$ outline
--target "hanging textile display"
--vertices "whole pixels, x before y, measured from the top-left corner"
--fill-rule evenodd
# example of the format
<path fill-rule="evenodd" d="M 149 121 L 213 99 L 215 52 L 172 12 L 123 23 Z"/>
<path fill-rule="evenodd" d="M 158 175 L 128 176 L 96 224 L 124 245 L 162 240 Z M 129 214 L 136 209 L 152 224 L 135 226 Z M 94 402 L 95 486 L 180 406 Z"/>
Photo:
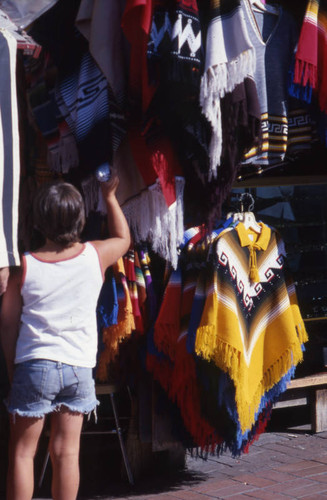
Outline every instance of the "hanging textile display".
<path fill-rule="evenodd" d="M 298 39 L 298 32 L 297 25 L 291 14 L 280 6 L 276 7 L 275 12 L 253 8 L 249 0 L 242 0 L 241 5 L 247 32 L 255 51 L 256 66 L 253 75 L 258 92 L 261 113 L 262 141 L 260 145 L 254 145 L 244 156 L 243 165 L 258 165 L 263 169 L 268 165 L 278 164 L 288 158 L 294 158 L 302 152 L 311 148 L 313 136 L 312 125 L 310 115 L 301 102 L 289 96 L 288 89 L 288 77 L 294 53 Z"/>
<path fill-rule="evenodd" d="M 58 108 L 62 118 L 67 124 L 75 139 L 78 152 L 78 175 L 82 179 L 93 173 L 101 164 L 111 161 L 113 152 L 112 131 L 110 119 L 110 99 L 107 81 L 105 77 L 90 54 L 87 39 L 75 28 L 75 21 L 79 6 L 79 0 L 75 0 L 68 5 L 64 2 L 60 1 L 33 24 L 30 31 L 35 39 L 42 45 L 46 57 L 50 57 L 51 62 L 56 70 L 56 75 L 52 76 L 55 104 Z M 60 25 L 60 31 L 55 28 Z"/>
<path fill-rule="evenodd" d="M 294 70 L 292 71 L 290 85 L 290 94 L 300 99 L 309 104 L 317 102 L 317 107 L 322 114 L 321 119 L 323 141 L 327 146 L 327 61 L 327 9 L 324 3 L 320 0 L 309 0 L 307 6 L 302 25 L 295 55 Z"/>

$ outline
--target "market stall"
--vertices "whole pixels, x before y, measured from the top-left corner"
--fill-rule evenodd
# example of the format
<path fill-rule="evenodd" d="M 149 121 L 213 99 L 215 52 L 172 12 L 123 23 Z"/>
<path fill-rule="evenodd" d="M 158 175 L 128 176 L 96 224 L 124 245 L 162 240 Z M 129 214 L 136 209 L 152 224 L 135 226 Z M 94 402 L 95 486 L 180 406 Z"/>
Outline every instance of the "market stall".
<path fill-rule="evenodd" d="M 11 71 L 1 72 L 1 126 L 12 115 L 12 132 L 3 139 L 3 211 L 1 231 L 1 253 L 16 257 L 1 263 L 1 267 L 19 265 L 19 252 L 34 249 L 40 243 L 31 218 L 31 206 L 36 187 L 49 180 L 62 179 L 74 184 L 83 195 L 87 218 L 84 240 L 101 239 L 105 234 L 105 216 L 95 172 L 103 164 L 117 169 L 120 180 L 118 198 L 130 226 L 133 242 L 129 252 L 108 270 L 98 303 L 98 358 L 95 373 L 97 385 L 114 383 L 131 391 L 126 410 L 133 423 L 126 435 L 127 446 L 136 437 L 146 467 L 146 456 L 159 451 L 190 448 L 200 456 L 227 451 L 236 456 L 247 451 L 253 440 L 267 427 L 274 406 L 286 391 L 292 379 L 324 371 L 327 266 L 326 197 L 327 170 L 326 13 L 321 1 L 268 3 L 237 0 L 214 2 L 147 0 L 142 2 L 74 0 L 43 1 L 36 12 L 19 10 L 19 1 L 0 2 L 1 22 L 13 23 L 1 30 L 2 45 L 12 56 L 0 60 Z M 135 460 L 135 475 L 141 473 L 140 460 Z M 2 98 L 9 84 L 12 98 Z M 10 215 L 11 237 L 5 231 Z"/>

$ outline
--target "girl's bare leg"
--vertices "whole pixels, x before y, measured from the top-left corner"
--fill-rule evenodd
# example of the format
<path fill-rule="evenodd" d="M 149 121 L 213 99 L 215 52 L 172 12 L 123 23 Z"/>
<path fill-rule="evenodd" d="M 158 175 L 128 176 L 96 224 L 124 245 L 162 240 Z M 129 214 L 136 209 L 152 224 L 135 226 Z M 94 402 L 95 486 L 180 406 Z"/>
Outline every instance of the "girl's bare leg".
<path fill-rule="evenodd" d="M 49 448 L 53 471 L 52 480 L 52 495 L 54 500 L 75 500 L 78 492 L 80 475 L 79 474 L 79 461 L 80 437 L 83 420 L 83 414 L 70 412 L 67 408 L 62 407 L 60 411 L 53 412 L 51 416 L 51 431 Z"/>
<path fill-rule="evenodd" d="M 10 416 L 9 460 L 7 482 L 7 500 L 31 500 L 34 488 L 34 459 L 39 439 L 43 428 L 44 418 L 23 417 L 16 414 L 15 417 Z"/>

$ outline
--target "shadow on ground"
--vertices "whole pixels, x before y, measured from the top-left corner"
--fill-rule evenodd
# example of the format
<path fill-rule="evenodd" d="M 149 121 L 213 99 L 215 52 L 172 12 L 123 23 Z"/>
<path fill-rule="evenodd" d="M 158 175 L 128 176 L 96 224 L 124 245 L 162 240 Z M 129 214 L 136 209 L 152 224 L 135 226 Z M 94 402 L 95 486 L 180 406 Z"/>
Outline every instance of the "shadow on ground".
<path fill-rule="evenodd" d="M 189 471 L 185 468 L 176 467 L 170 462 L 168 453 L 162 452 L 153 454 L 151 463 L 147 463 L 147 467 L 143 469 L 135 479 L 134 485 L 130 485 L 126 476 L 119 448 L 109 438 L 107 443 L 103 437 L 92 438 L 84 437 L 81 443 L 81 454 L 80 465 L 81 477 L 79 495 L 79 500 L 118 498 L 130 496 L 157 494 L 163 492 L 173 491 L 186 485 L 190 487 L 206 480 L 206 475 L 197 471 Z M 48 463 L 41 488 L 36 489 L 36 498 L 51 498 L 51 465 Z M 43 450 L 41 445 L 38 454 L 38 459 L 36 465 L 36 485 L 46 451 L 46 446 Z"/>

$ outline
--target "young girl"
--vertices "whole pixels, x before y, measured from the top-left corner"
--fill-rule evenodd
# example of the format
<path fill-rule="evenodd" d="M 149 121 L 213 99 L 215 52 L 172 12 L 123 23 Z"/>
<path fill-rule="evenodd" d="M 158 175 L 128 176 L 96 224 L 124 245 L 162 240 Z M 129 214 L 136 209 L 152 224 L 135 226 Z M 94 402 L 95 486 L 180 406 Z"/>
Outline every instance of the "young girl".
<path fill-rule="evenodd" d="M 106 268 L 114 263 L 127 252 L 130 244 L 130 235 L 128 226 L 115 195 L 118 184 L 118 177 L 114 174 L 110 181 L 101 183 L 102 194 L 107 208 L 110 239 L 81 243 L 80 236 L 85 222 L 83 200 L 78 190 L 68 183 L 60 182 L 41 187 L 34 201 L 34 223 L 45 239 L 45 244 L 35 252 L 24 254 L 21 268 L 15 268 L 9 279 L 7 290 L 2 299 L 1 318 L 1 336 L 11 387 L 6 405 L 10 414 L 10 432 L 7 500 L 31 500 L 34 488 L 33 473 L 34 458 L 46 415 L 51 412 L 51 426 L 49 447 L 52 464 L 52 495 L 55 500 L 75 500 L 79 485 L 79 443 L 84 414 L 94 410 L 97 404 L 92 369 L 95 365 L 97 344 L 96 306 Z"/>

